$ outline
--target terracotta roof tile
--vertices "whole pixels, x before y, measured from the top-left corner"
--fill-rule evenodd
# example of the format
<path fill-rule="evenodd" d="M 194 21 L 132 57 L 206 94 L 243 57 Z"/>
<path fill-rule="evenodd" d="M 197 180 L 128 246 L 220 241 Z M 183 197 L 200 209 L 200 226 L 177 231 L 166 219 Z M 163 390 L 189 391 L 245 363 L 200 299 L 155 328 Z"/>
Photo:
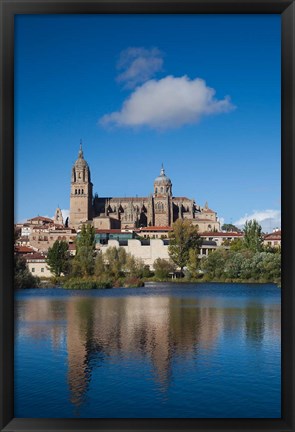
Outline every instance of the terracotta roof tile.
<path fill-rule="evenodd" d="M 44 259 L 45 261 L 46 257 L 46 256 L 40 253 L 32 253 L 34 254 L 29 254 L 24 257 L 25 260 L 27 261 L 31 261 Z"/>
<path fill-rule="evenodd" d="M 15 252 L 20 253 L 33 253 L 34 251 L 34 249 L 30 247 L 26 246 L 25 246 L 19 245 L 21 246 L 15 246 Z"/>
<path fill-rule="evenodd" d="M 151 226 L 147 227 L 143 227 L 140 229 L 135 230 L 138 232 L 145 231 L 172 231 L 173 229 L 172 227 L 168 226 Z"/>
<path fill-rule="evenodd" d="M 123 231 L 122 233 L 121 229 L 95 229 L 95 233 L 99 234 L 108 233 L 117 234 L 121 234 L 125 232 Z"/>
<path fill-rule="evenodd" d="M 30 221 L 35 221 L 40 220 L 44 222 L 53 222 L 53 220 L 49 218 L 41 216 L 37 216 L 35 217 L 27 220 Z"/>
<path fill-rule="evenodd" d="M 205 237 L 243 237 L 243 233 L 231 232 L 216 232 L 212 231 L 214 232 L 204 232 L 200 233 L 200 236 Z"/>

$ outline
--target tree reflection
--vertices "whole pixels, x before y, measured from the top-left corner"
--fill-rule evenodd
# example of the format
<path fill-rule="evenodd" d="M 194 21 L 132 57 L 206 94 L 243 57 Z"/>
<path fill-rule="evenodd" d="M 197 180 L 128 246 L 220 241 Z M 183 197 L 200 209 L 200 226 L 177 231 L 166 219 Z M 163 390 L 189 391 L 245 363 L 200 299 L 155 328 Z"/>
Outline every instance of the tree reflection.
<path fill-rule="evenodd" d="M 225 307 L 221 305 L 212 297 L 188 298 L 168 296 L 135 296 L 123 297 L 81 297 L 75 296 L 64 299 L 52 300 L 36 298 L 19 302 L 17 316 L 19 320 L 32 324 L 21 330 L 34 339 L 49 337 L 54 349 L 58 349 L 60 342 L 64 340 L 68 356 L 68 383 L 71 403 L 78 409 L 85 402 L 94 369 L 106 366 L 110 358 L 119 368 L 123 361 L 146 360 L 151 367 L 150 374 L 158 388 L 163 394 L 167 392 L 173 378 L 174 361 L 184 365 L 188 362 L 197 364 L 201 350 L 214 350 L 221 334 L 229 331 L 231 335 L 244 329 L 246 338 L 257 343 L 262 343 L 266 329 L 272 333 L 280 331 L 274 327 L 279 320 L 272 309 L 253 302 L 247 303 L 241 308 Z"/>

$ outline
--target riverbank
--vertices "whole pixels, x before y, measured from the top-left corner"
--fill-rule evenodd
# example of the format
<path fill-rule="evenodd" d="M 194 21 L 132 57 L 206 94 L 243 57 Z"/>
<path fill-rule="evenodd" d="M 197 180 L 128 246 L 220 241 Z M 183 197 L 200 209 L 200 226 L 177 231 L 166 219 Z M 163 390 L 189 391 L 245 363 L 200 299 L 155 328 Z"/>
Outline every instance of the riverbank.
<path fill-rule="evenodd" d="M 139 278 L 121 278 L 118 280 L 86 278 L 85 279 L 77 278 L 67 278 L 59 277 L 61 278 L 42 279 L 36 288 L 54 288 L 61 287 L 67 289 L 85 290 L 98 289 L 125 288 L 139 288 L 139 287 L 155 285 L 158 283 L 170 283 L 174 285 L 191 284 L 221 283 L 225 284 L 229 283 L 234 284 L 267 284 L 272 283 L 281 288 L 281 281 L 268 281 L 264 279 L 215 279 L 211 280 L 204 278 L 195 278 L 197 279 L 182 277 L 184 278 L 172 278 L 158 279 L 154 277 L 141 279 Z"/>

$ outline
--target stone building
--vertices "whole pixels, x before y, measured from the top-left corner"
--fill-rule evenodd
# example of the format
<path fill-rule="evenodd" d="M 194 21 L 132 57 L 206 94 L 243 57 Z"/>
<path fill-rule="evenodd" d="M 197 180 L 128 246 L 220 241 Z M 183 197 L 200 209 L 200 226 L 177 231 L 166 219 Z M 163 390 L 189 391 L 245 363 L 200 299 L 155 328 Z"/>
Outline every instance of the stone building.
<path fill-rule="evenodd" d="M 144 197 L 101 197 L 96 194 L 93 197 L 93 186 L 91 182 L 90 168 L 83 155 L 82 145 L 80 143 L 80 148 L 77 159 L 72 168 L 70 202 L 70 216 L 69 225 L 78 230 L 84 222 L 92 223 L 96 229 L 108 229 L 119 228 L 124 229 L 146 227 L 165 227 L 170 226 L 178 219 L 190 219 L 198 227 L 200 231 L 220 231 L 220 226 L 216 212 L 208 208 L 207 202 L 203 208 L 193 200 L 184 196 L 180 197 L 173 196 L 171 179 L 166 175 L 163 164 L 159 175 L 154 179 L 154 192 L 150 196 Z"/>

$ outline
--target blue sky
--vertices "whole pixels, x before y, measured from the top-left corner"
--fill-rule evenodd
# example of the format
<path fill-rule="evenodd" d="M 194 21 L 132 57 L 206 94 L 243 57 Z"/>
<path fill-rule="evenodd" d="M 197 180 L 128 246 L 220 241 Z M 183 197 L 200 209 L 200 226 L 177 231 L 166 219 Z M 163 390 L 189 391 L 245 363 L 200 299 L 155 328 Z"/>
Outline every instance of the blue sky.
<path fill-rule="evenodd" d="M 101 196 L 145 196 L 152 192 L 154 178 L 158 175 L 162 161 L 172 181 L 174 195 L 194 198 L 199 205 L 207 202 L 225 222 L 242 223 L 247 218 L 255 216 L 267 231 L 280 224 L 280 131 L 280 15 L 35 15 L 18 15 L 15 25 L 15 220 L 20 221 L 38 214 L 52 217 L 58 204 L 63 210 L 69 209 L 70 175 L 82 139 L 85 158 L 90 165 L 94 190 Z"/>

